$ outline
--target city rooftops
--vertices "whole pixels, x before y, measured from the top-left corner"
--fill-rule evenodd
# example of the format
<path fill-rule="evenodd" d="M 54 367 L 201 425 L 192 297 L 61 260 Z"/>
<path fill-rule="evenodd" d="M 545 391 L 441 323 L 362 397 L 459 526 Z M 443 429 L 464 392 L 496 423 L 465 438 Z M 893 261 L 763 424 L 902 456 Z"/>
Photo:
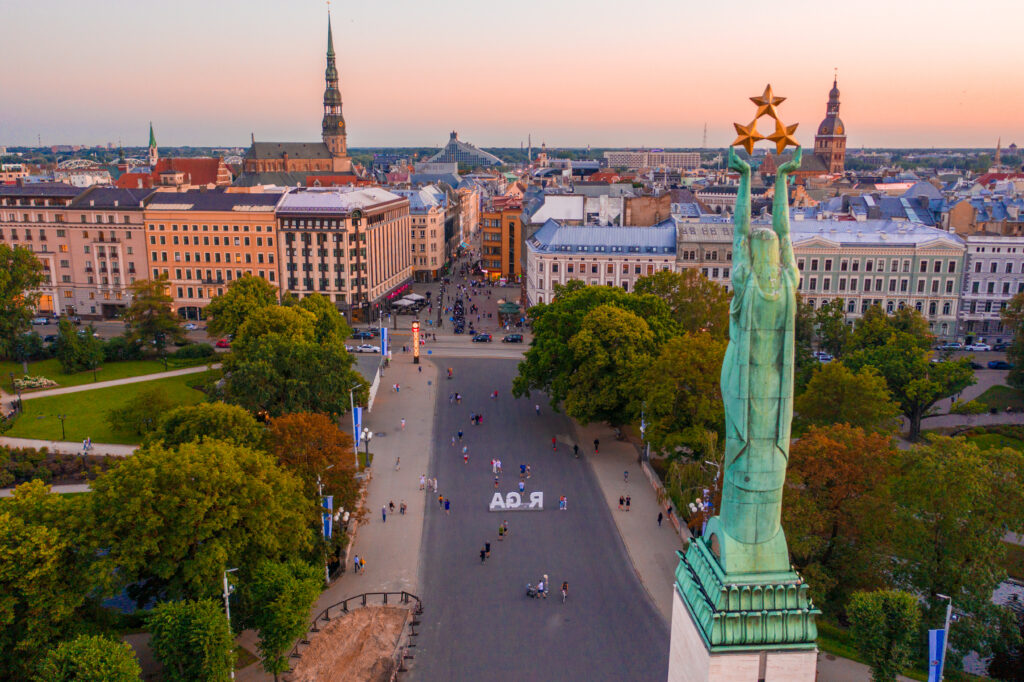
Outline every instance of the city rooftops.
<path fill-rule="evenodd" d="M 615 226 L 566 226 L 551 218 L 527 240 L 528 247 L 535 252 L 544 253 L 583 253 L 588 252 L 638 254 L 674 254 L 676 250 L 676 228 L 674 222 L 669 220 L 650 226 L 619 227 Z"/>
<path fill-rule="evenodd" d="M 881 245 L 916 246 L 932 242 L 946 243 L 951 246 L 963 246 L 965 242 L 957 235 L 925 225 L 906 221 L 877 220 L 852 221 L 848 220 L 814 220 L 810 221 L 791 221 L 791 239 L 794 244 L 800 244 L 816 239 L 823 240 L 844 246 L 877 246 Z M 714 222 L 703 220 L 699 222 L 678 224 L 680 242 L 731 241 L 733 237 L 733 223 L 722 218 Z M 772 220 L 768 217 L 752 220 L 752 227 L 770 226 Z"/>
<path fill-rule="evenodd" d="M 83 189 L 68 184 L 49 182 L 39 182 L 14 185 L 0 185 L 0 196 L 21 197 L 74 197 L 83 192 Z"/>
<path fill-rule="evenodd" d="M 405 201 L 404 197 L 378 187 L 366 187 L 360 188 L 339 187 L 335 188 L 296 188 L 288 192 L 281 201 L 278 207 L 279 213 L 313 213 L 317 214 L 332 213 L 350 213 L 357 210 L 365 210 L 379 205 Z"/>
<path fill-rule="evenodd" d="M 159 191 L 154 193 L 147 203 L 147 209 L 154 210 L 181 211 L 185 210 L 198 211 L 228 211 L 273 212 L 282 195 L 280 192 L 227 192 L 222 189 L 214 190 L 190 190 L 183 192 L 169 192 Z"/>

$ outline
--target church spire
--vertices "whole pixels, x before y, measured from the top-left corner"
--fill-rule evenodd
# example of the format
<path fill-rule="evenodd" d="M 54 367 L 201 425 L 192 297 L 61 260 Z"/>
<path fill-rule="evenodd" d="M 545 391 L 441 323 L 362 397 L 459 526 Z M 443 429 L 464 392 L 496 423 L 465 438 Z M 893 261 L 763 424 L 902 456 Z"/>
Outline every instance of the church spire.
<path fill-rule="evenodd" d="M 322 121 L 322 134 L 323 140 L 335 162 L 335 170 L 348 170 L 350 163 L 348 159 L 345 123 L 342 111 L 342 99 L 339 87 L 339 78 L 336 64 L 330 13 L 328 13 L 328 26 L 324 96 L 323 99 L 324 113 Z"/>
<path fill-rule="evenodd" d="M 152 168 L 156 166 L 158 159 L 158 150 L 152 123 L 150 121 L 149 128 L 149 143 L 148 156 L 149 164 Z"/>

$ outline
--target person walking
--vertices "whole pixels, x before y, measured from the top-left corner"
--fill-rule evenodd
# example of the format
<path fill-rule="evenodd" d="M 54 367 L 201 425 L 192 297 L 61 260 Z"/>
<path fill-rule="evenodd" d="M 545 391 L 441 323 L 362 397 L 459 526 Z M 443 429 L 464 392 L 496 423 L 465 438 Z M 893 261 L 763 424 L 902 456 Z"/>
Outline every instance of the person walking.
<path fill-rule="evenodd" d="M 399 471 L 400 469 L 400 456 L 396 458 L 395 467 L 395 471 Z"/>
<path fill-rule="evenodd" d="M 407 505 L 403 499 L 400 504 L 399 511 L 400 515 L 405 515 L 407 509 Z"/>
<path fill-rule="evenodd" d="M 624 483 L 627 484 L 629 483 L 629 474 L 628 470 L 624 470 Z"/>
<path fill-rule="evenodd" d="M 433 492 L 436 494 L 438 491 L 438 484 L 437 479 L 435 476 L 433 479 Z"/>
<path fill-rule="evenodd" d="M 544 579 L 541 579 L 538 583 L 537 588 L 538 596 L 546 598 L 545 593 L 546 585 Z"/>
<path fill-rule="evenodd" d="M 468 445 L 464 445 L 462 449 L 463 459 L 464 459 L 464 463 L 468 464 Z"/>
<path fill-rule="evenodd" d="M 353 564 L 354 573 L 359 575 L 360 569 L 360 558 L 358 554 L 354 555 Z"/>
<path fill-rule="evenodd" d="M 543 579 L 544 588 L 541 591 L 545 599 L 547 598 L 549 592 L 550 586 L 550 582 L 547 574 L 544 574 Z"/>
<path fill-rule="evenodd" d="M 520 480 L 518 485 L 519 489 L 519 493 L 523 495 L 525 487 L 525 482 L 522 480 Z"/>
<path fill-rule="evenodd" d="M 504 535 L 507 537 L 509 533 L 509 525 L 507 521 L 508 520 L 503 520 L 502 526 L 504 531 Z"/>
<path fill-rule="evenodd" d="M 387 505 L 382 505 L 381 511 L 382 517 L 382 522 L 386 523 L 387 515 Z"/>
<path fill-rule="evenodd" d="M 624 496 L 620 495 L 618 505 L 619 510 L 623 510 L 625 502 L 625 500 Z"/>
<path fill-rule="evenodd" d="M 495 475 L 494 478 L 494 488 L 497 490 L 499 486 L 499 476 Z"/>
<path fill-rule="evenodd" d="M 444 498 L 443 494 L 438 496 L 439 507 L 443 509 L 444 503 Z"/>
<path fill-rule="evenodd" d="M 457 431 L 457 436 L 459 441 L 461 442 L 463 438 L 463 432 L 461 428 Z"/>
<path fill-rule="evenodd" d="M 445 497 L 444 502 L 444 507 L 446 515 L 450 515 L 450 506 L 451 508 L 450 499 Z"/>
<path fill-rule="evenodd" d="M 557 443 L 556 436 L 552 436 L 551 441 L 553 449 L 553 450 L 557 450 Z"/>
<path fill-rule="evenodd" d="M 498 533 L 498 537 L 499 541 L 503 541 L 504 537 L 504 529 L 503 525 L 499 525 Z"/>
<path fill-rule="evenodd" d="M 599 453 L 599 439 L 595 438 L 594 441 L 595 454 Z"/>
<path fill-rule="evenodd" d="M 393 502 L 393 500 L 389 501 L 388 506 L 389 513 L 393 515 L 395 510 L 395 506 Z"/>
<path fill-rule="evenodd" d="M 490 546 L 490 542 L 485 542 L 484 549 L 485 547 L 486 557 L 489 558 L 490 556 L 490 550 L 491 552 Z"/>
<path fill-rule="evenodd" d="M 568 585 L 567 581 L 563 581 L 561 588 L 562 598 L 562 603 L 564 604 L 567 598 L 568 592 Z"/>
<path fill-rule="evenodd" d="M 579 445 L 574 443 L 573 448 L 574 457 L 578 458 L 579 454 Z"/>
<path fill-rule="evenodd" d="M 540 416 L 540 408 L 539 404 L 535 404 L 535 411 L 537 416 Z"/>
<path fill-rule="evenodd" d="M 405 429 L 406 422 L 405 418 L 402 418 L 400 424 L 401 426 L 401 430 L 404 431 Z"/>
<path fill-rule="evenodd" d="M 425 488 L 425 474 L 421 474 L 419 481 L 419 490 L 424 490 Z"/>
<path fill-rule="evenodd" d="M 359 562 L 360 567 L 360 571 L 361 573 L 365 571 L 365 567 L 366 563 L 364 557 L 360 557 Z"/>
<path fill-rule="evenodd" d="M 631 497 L 627 495 L 625 503 L 626 507 L 625 506 L 627 513 L 630 509 L 631 501 Z"/>
<path fill-rule="evenodd" d="M 526 478 L 529 479 L 531 478 L 531 467 L 528 463 L 525 470 L 526 476 Z"/>
<path fill-rule="evenodd" d="M 657 523 L 659 527 L 661 527 L 663 519 L 663 513 L 659 511 L 659 513 L 657 519 Z"/>
<path fill-rule="evenodd" d="M 486 551 L 482 547 L 479 553 L 481 563 L 482 565 L 485 561 L 486 557 Z"/>

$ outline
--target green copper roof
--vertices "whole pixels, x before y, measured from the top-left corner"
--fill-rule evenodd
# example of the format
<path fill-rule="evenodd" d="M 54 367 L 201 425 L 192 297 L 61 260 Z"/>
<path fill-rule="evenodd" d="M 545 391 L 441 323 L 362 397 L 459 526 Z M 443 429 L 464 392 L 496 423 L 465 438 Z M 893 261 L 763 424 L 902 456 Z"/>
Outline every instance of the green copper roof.
<path fill-rule="evenodd" d="M 328 43 L 327 56 L 332 58 L 335 54 L 333 44 L 333 40 L 331 26 L 330 13 L 328 19 Z"/>
<path fill-rule="evenodd" d="M 153 148 L 157 146 L 153 129 L 152 122 L 150 122 L 149 141 L 149 148 Z"/>

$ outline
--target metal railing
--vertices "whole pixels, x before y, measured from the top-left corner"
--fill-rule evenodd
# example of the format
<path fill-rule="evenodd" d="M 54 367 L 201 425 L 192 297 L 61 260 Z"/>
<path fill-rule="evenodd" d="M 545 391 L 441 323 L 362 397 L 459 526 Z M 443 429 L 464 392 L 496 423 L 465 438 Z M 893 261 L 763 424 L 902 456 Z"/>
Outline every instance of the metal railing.
<path fill-rule="evenodd" d="M 322 622 L 330 622 L 333 618 L 343 617 L 355 609 L 367 606 L 370 601 L 380 597 L 380 605 L 389 605 L 389 597 L 393 604 L 407 605 L 416 604 L 410 609 L 412 617 L 407 620 L 397 641 L 395 651 L 392 657 L 395 661 L 395 670 L 392 679 L 400 672 L 405 672 L 404 661 L 414 657 L 407 651 L 417 645 L 410 643 L 402 647 L 401 643 L 405 636 L 405 626 L 409 628 L 408 638 L 417 636 L 416 628 L 421 622 L 416 618 L 424 612 L 420 597 L 406 591 L 390 592 L 366 592 L 348 598 L 322 610 L 312 621 L 305 636 L 297 642 L 288 658 L 296 659 L 301 658 L 300 648 L 310 645 L 310 633 L 318 633 Z"/>

